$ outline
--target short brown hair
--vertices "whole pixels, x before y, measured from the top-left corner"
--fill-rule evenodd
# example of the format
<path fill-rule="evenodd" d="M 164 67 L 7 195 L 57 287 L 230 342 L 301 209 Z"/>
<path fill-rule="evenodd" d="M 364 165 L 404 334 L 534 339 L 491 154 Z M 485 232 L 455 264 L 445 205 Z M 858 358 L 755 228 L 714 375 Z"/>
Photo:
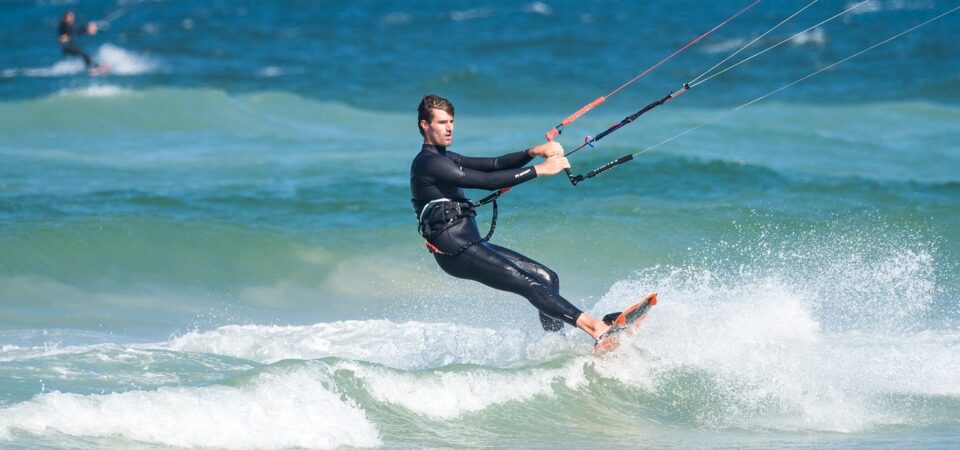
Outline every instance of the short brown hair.
<path fill-rule="evenodd" d="M 445 98 L 432 94 L 423 97 L 418 107 L 418 129 L 421 135 L 425 134 L 419 126 L 420 120 L 432 121 L 433 115 L 432 109 L 438 109 L 446 112 L 451 116 L 455 116 L 453 104 Z"/>

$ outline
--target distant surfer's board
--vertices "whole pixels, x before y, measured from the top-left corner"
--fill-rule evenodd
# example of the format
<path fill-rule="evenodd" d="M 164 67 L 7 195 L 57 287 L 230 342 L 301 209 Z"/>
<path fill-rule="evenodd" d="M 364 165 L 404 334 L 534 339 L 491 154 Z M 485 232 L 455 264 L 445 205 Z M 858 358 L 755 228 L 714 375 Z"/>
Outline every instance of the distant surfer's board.
<path fill-rule="evenodd" d="M 644 298 L 639 302 L 626 309 L 612 320 L 613 324 L 611 328 L 602 336 L 597 341 L 594 348 L 594 353 L 599 355 L 612 351 L 619 347 L 621 338 L 625 335 L 631 335 L 634 330 L 638 328 L 652 306 L 657 305 L 657 293 L 651 293 Z"/>
<path fill-rule="evenodd" d="M 88 75 L 93 76 L 105 75 L 110 73 L 110 66 L 104 64 L 99 65 L 99 66 L 88 69 Z"/>

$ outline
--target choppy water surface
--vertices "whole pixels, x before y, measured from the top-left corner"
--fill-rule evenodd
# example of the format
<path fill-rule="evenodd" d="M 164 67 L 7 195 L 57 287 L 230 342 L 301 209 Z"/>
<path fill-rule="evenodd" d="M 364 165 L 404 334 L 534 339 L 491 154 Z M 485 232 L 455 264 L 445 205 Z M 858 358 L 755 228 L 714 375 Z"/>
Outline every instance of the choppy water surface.
<path fill-rule="evenodd" d="M 960 443 L 960 175 L 959 45 L 953 37 L 960 15 L 955 13 L 736 113 L 728 111 L 956 6 L 950 1 L 873 1 L 689 92 L 570 159 L 578 173 L 709 123 L 573 189 L 562 176 L 535 180 L 503 196 L 495 242 L 519 250 L 559 272 L 564 295 L 592 314 L 615 311 L 651 290 L 661 299 L 639 333 L 614 354 L 595 358 L 583 333 L 543 334 L 527 301 L 444 275 L 422 248 L 409 202 L 409 164 L 420 143 L 413 111 L 423 93 L 448 95 L 457 105 L 456 151 L 491 156 L 537 144 L 550 126 L 592 99 L 614 88 L 746 5 L 717 2 L 434 2 L 386 3 L 97 1 L 67 6 L 44 1 L 1 4 L 0 71 L 0 446 L 15 448 L 585 447 L 738 447 L 951 448 Z M 761 4 L 568 127 L 560 140 L 568 149 L 696 76 L 807 3 L 773 2 Z M 114 16 L 102 33 L 79 42 L 114 71 L 94 78 L 55 47 L 55 19 L 69 6 L 84 20 Z M 854 4 L 824 0 L 758 42 L 761 50 Z"/>

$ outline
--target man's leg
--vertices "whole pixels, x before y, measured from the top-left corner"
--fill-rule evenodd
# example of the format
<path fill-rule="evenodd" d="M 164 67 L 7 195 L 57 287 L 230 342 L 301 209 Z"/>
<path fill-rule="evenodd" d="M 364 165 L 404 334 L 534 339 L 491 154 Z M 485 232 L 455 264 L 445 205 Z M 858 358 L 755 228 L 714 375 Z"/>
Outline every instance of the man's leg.
<path fill-rule="evenodd" d="M 63 53 L 73 56 L 78 56 L 82 58 L 87 69 L 99 67 L 88 54 L 77 46 L 71 42 L 63 46 Z"/>
<path fill-rule="evenodd" d="M 509 259 L 518 267 L 536 279 L 542 284 L 549 286 L 552 291 L 559 295 L 560 290 L 559 281 L 559 277 L 555 272 L 544 265 L 508 248 L 492 244 L 486 244 L 490 247 Z M 544 330 L 558 332 L 562 330 L 563 326 L 563 321 L 547 315 L 540 311 L 539 316 L 540 322 Z"/>
<path fill-rule="evenodd" d="M 556 281 L 556 274 L 552 272 L 536 275 L 523 269 L 514 262 L 509 253 L 500 253 L 497 247 L 486 244 L 477 244 L 468 248 L 458 255 L 453 257 L 440 255 L 436 256 L 437 262 L 445 272 L 455 277 L 474 280 L 496 289 L 510 292 L 523 296 L 542 313 L 549 318 L 558 319 L 575 326 L 582 311 L 563 298 L 554 288 L 559 286 L 558 281 L 544 283 L 542 277 L 547 276 Z"/>

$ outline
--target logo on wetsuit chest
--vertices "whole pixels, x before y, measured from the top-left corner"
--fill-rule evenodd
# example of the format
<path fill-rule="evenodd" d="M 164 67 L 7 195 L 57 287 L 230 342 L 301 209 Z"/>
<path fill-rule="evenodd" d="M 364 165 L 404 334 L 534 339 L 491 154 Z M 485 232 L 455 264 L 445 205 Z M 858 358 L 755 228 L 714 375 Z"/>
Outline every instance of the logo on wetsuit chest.
<path fill-rule="evenodd" d="M 524 171 L 515 175 L 515 179 L 518 178 L 519 178 L 529 173 L 531 169 L 528 169 Z"/>

